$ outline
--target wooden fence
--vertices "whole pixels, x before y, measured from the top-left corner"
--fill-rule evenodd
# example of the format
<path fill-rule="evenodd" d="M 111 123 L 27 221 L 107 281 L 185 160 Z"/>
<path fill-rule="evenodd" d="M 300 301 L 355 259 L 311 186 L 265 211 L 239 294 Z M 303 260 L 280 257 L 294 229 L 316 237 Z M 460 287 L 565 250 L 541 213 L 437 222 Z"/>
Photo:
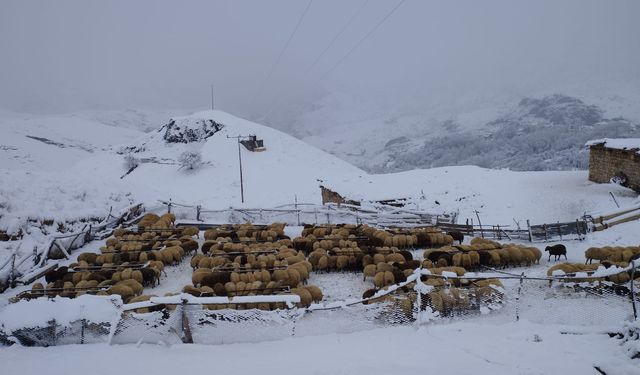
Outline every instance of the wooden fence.
<path fill-rule="evenodd" d="M 369 209 L 346 204 L 328 204 L 322 205 L 303 203 L 296 203 L 270 208 L 247 208 L 207 209 L 201 206 L 196 206 L 177 203 L 170 200 L 159 202 L 165 207 L 167 212 L 173 212 L 179 219 L 224 223 L 237 223 L 250 222 L 260 224 L 266 224 L 274 222 L 282 222 L 292 225 L 345 223 L 366 224 L 377 226 L 404 225 L 435 225 L 439 223 L 456 223 L 457 213 L 443 213 L 439 214 L 394 207 L 373 207 Z"/>
<path fill-rule="evenodd" d="M 577 220 L 573 222 L 560 222 L 547 224 L 533 225 L 527 219 L 527 228 L 514 228 L 504 225 L 481 225 L 440 223 L 435 226 L 447 232 L 452 231 L 460 232 L 467 236 L 479 236 L 485 238 L 516 240 L 522 240 L 532 242 L 546 242 L 556 240 L 565 240 L 572 239 L 583 240 L 588 232 L 588 226 L 586 221 L 582 220 Z"/>
<path fill-rule="evenodd" d="M 6 288 L 29 284 L 57 266 L 56 259 L 70 259 L 72 251 L 82 247 L 93 239 L 101 239 L 109 236 L 115 228 L 120 225 L 129 226 L 144 214 L 144 207 L 141 203 L 126 208 L 115 215 L 110 212 L 105 219 L 99 225 L 86 225 L 79 231 L 50 237 L 46 245 L 40 248 L 34 247 L 33 251 L 19 257 L 17 250 L 4 262 L 0 266 L 0 292 L 4 291 Z M 53 264 L 50 260 L 54 260 Z"/>
<path fill-rule="evenodd" d="M 595 216 L 588 216 L 591 220 L 592 224 L 592 231 L 601 231 L 613 226 L 637 220 L 640 220 L 640 205 L 630 207 L 626 208 L 619 211 Z"/>

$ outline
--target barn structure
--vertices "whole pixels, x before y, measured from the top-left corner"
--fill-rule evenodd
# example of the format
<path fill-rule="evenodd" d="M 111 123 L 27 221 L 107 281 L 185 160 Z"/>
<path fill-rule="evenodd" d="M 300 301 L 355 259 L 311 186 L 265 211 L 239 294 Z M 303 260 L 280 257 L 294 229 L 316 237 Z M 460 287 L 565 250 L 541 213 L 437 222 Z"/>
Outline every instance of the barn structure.
<path fill-rule="evenodd" d="M 264 146 L 264 142 L 262 139 L 258 139 L 256 135 L 249 135 L 244 139 L 240 139 L 239 142 L 248 150 L 254 152 L 259 152 L 267 150 Z"/>
<path fill-rule="evenodd" d="M 353 205 L 360 206 L 360 202 L 358 201 L 348 199 L 344 197 L 340 194 L 322 185 L 320 185 L 322 201 L 322 204 L 332 203 L 339 204 L 349 204 Z"/>
<path fill-rule="evenodd" d="M 640 193 L 640 138 L 625 138 L 623 139 L 603 139 L 590 141 L 586 144 L 590 149 L 589 172 L 589 180 L 594 182 L 603 183 L 613 181 L 630 188 Z"/>
<path fill-rule="evenodd" d="M 324 204 L 328 203 L 345 204 L 360 206 L 363 201 L 348 198 L 333 190 L 322 185 L 320 185 L 322 200 L 323 205 Z M 376 203 L 389 206 L 398 207 L 404 207 L 408 203 L 409 199 L 407 198 L 395 198 L 391 199 L 371 200 L 368 202 Z"/>

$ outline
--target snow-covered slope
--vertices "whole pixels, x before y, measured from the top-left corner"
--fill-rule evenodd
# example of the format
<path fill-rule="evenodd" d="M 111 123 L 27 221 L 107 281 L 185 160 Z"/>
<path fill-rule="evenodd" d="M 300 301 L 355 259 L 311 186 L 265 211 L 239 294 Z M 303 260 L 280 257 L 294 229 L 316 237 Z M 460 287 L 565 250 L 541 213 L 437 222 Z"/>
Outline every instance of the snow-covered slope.
<path fill-rule="evenodd" d="M 47 171 L 68 169 L 78 160 L 108 151 L 114 147 L 135 138 L 140 137 L 143 133 L 133 130 L 107 126 L 98 122 L 76 118 L 72 116 L 59 116 L 47 117 L 15 114 L 8 118 L 0 118 L 0 127 L 2 134 L 0 141 L 0 155 L 3 161 L 2 169 L 35 170 Z"/>
<path fill-rule="evenodd" d="M 409 171 L 397 173 L 365 175 L 361 177 L 354 176 L 346 179 L 325 181 L 326 186 L 351 199 L 383 200 L 387 199 L 408 198 L 418 209 L 430 212 L 459 212 L 459 221 L 464 222 L 467 217 L 476 220 L 476 210 L 483 224 L 515 225 L 513 219 L 525 227 L 527 218 L 533 223 L 544 223 L 575 220 L 585 214 L 603 210 L 615 210 L 616 206 L 608 192 L 613 193 L 621 206 L 628 206 L 637 201 L 638 194 L 628 189 L 614 184 L 598 184 L 588 181 L 588 171 L 558 171 L 518 172 L 505 169 L 499 170 L 481 168 L 473 166 L 458 166 Z"/>
<path fill-rule="evenodd" d="M 208 111 L 174 119 L 173 136 L 188 129 L 196 129 L 202 121 L 213 121 L 222 125 L 220 130 L 207 139 L 195 137 L 196 141 L 187 143 L 165 141 L 168 125 L 148 134 L 70 117 L 41 117 L 22 119 L 13 116 L 1 123 L 5 136 L 0 142 L 2 162 L 0 166 L 0 230 L 14 228 L 30 218 L 50 218 L 63 221 L 89 217 L 104 216 L 112 206 L 114 210 L 139 201 L 155 206 L 159 199 L 198 204 L 208 208 L 224 208 L 241 205 L 237 140 L 227 137 L 253 134 L 264 141 L 267 151 L 251 152 L 241 147 L 243 161 L 245 206 L 267 207 L 294 202 L 296 195 L 299 202 L 320 203 L 318 179 L 363 175 L 363 171 L 337 158 L 283 133 L 218 111 Z M 204 164 L 199 169 L 189 170 L 180 166 L 177 160 L 184 151 L 201 151 Z M 128 153 L 141 160 L 140 166 L 123 178 L 126 172 L 124 158 Z"/>
<path fill-rule="evenodd" d="M 320 203 L 318 180 L 332 176 L 337 177 L 364 175 L 363 171 L 337 158 L 279 131 L 218 111 L 204 111 L 189 116 L 173 118 L 173 127 L 165 126 L 136 142 L 129 143 L 121 150 L 143 161 L 137 168 L 121 180 L 124 187 L 131 190 L 138 199 L 151 203 L 161 199 L 200 204 L 207 208 L 224 208 L 241 205 L 238 148 L 237 139 L 229 137 L 256 135 L 258 139 L 263 139 L 266 150 L 261 152 L 252 152 L 241 146 L 245 202 L 245 206 L 265 207 L 294 202 L 295 196 L 299 201 Z M 112 179 L 119 179 L 125 172 L 122 166 L 123 155 L 110 154 L 107 158 L 87 159 L 78 164 L 78 168 L 94 178 L 108 175 Z M 201 152 L 203 165 L 194 170 L 181 167 L 178 161 L 181 154 L 186 151 Z M 186 143 L 178 141 L 179 134 L 193 134 L 182 138 L 191 141 Z M 209 126 L 206 131 L 202 128 L 211 122 L 215 123 L 217 127 Z"/>
<path fill-rule="evenodd" d="M 46 117 L 16 114 L 12 114 L 0 119 L 1 138 L 0 142 L 0 229 L 13 232 L 29 218 L 35 219 L 44 218 L 62 221 L 83 218 L 104 216 L 112 206 L 125 206 L 131 203 L 131 196 L 107 178 L 92 180 L 83 175 L 75 167 L 78 162 L 87 158 L 102 159 L 107 155 L 115 153 L 115 146 L 144 135 L 138 131 L 111 127 L 92 121 L 65 116 Z"/>
<path fill-rule="evenodd" d="M 596 91 L 567 89 L 567 94 L 543 93 L 526 96 L 503 94 L 494 96 L 470 95 L 466 97 L 433 99 L 420 103 L 408 101 L 393 107 L 383 102 L 364 102 L 344 94 L 332 94 L 319 101 L 292 124 L 282 128 L 303 140 L 371 172 L 382 173 L 404 170 L 456 165 L 476 165 L 487 168 L 508 168 L 516 170 L 560 170 L 587 169 L 588 154 L 583 148 L 584 142 L 594 138 L 613 137 L 640 137 L 640 111 L 637 105 L 640 95 L 637 89 L 628 90 L 622 95 L 615 95 L 611 89 L 595 96 Z"/>
<path fill-rule="evenodd" d="M 513 218 L 545 222 L 552 220 L 572 220 L 586 213 L 614 208 L 608 192 L 613 191 L 622 206 L 636 200 L 637 194 L 621 187 L 588 183 L 586 172 L 513 172 L 506 170 L 489 170 L 476 167 L 451 167 L 382 175 L 370 175 L 338 158 L 279 131 L 218 111 L 205 111 L 182 117 L 176 117 L 154 132 L 142 133 L 88 122 L 56 117 L 48 120 L 5 122 L 3 126 L 11 136 L 5 144 L 12 149 L 1 150 L 3 161 L 0 171 L 0 230 L 18 226 L 29 218 L 48 218 L 64 220 L 104 216 L 112 206 L 115 211 L 137 201 L 154 207 L 160 199 L 215 209 L 234 207 L 267 208 L 295 202 L 321 203 L 319 184 L 324 184 L 351 198 L 362 199 L 412 198 L 421 210 L 444 212 L 460 211 L 460 219 L 475 217 L 475 210 L 490 224 L 510 224 Z M 251 152 L 241 146 L 245 203 L 241 203 L 238 150 L 237 135 L 255 135 L 264 141 L 265 151 Z M 178 160 L 185 151 L 201 153 L 202 165 L 194 170 L 183 167 Z M 126 157 L 138 159 L 139 165 L 127 174 Z M 41 140 L 25 137 L 31 134 Z"/>

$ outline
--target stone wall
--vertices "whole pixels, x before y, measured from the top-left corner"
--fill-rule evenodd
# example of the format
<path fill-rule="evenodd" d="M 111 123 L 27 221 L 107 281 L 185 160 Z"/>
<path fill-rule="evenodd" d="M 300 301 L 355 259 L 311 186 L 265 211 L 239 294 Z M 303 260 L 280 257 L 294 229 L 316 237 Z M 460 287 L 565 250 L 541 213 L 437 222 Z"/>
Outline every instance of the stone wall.
<path fill-rule="evenodd" d="M 600 183 L 605 183 L 610 181 L 610 179 L 622 172 L 628 177 L 627 186 L 636 191 L 640 192 L 640 154 L 632 150 L 623 150 L 607 148 L 600 145 L 592 145 L 590 149 L 589 174 L 589 180 Z"/>

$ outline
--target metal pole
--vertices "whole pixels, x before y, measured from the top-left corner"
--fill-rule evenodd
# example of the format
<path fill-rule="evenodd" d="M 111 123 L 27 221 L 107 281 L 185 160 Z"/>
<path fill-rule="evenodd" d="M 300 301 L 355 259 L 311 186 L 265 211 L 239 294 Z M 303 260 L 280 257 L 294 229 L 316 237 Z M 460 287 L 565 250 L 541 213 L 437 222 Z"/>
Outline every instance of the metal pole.
<path fill-rule="evenodd" d="M 520 283 L 517 291 L 516 302 L 516 321 L 519 321 L 520 316 L 519 311 L 519 302 L 521 294 L 521 289 L 523 284 L 524 272 L 520 275 Z"/>
<path fill-rule="evenodd" d="M 239 167 L 240 171 L 240 175 L 241 193 L 241 202 L 244 203 L 244 199 L 243 182 L 242 160 L 241 157 L 240 138 L 240 136 L 239 135 L 237 140 L 238 144 Z"/>
<path fill-rule="evenodd" d="M 211 86 L 211 110 L 213 110 L 213 83 Z"/>

